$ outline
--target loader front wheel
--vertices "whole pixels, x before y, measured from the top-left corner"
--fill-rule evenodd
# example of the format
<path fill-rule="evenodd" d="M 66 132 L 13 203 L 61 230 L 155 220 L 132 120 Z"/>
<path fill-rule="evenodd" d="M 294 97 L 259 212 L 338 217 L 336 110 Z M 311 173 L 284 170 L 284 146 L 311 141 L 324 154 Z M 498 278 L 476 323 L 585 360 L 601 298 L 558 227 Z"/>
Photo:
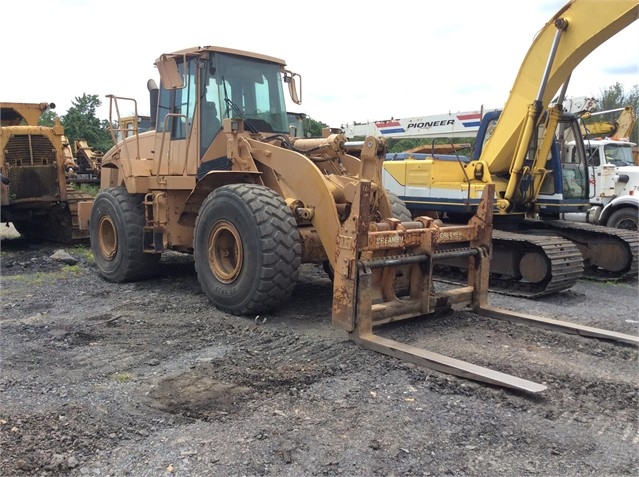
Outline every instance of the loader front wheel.
<path fill-rule="evenodd" d="M 109 281 L 117 283 L 144 279 L 156 274 L 159 268 L 160 254 L 143 253 L 143 229 L 145 222 L 143 203 L 143 194 L 129 194 L 124 187 L 115 187 L 104 190 L 97 195 L 92 207 L 89 226 L 89 231 L 91 246 L 97 267 L 100 275 Z"/>
<path fill-rule="evenodd" d="M 301 242 L 295 219 L 283 199 L 270 188 L 252 184 L 234 184 L 221 187 L 212 192 L 203 202 L 196 220 L 194 236 L 194 255 L 195 267 L 202 290 L 213 305 L 222 310 L 237 315 L 257 314 L 275 309 L 289 299 L 297 282 L 299 268 L 301 261 Z"/>

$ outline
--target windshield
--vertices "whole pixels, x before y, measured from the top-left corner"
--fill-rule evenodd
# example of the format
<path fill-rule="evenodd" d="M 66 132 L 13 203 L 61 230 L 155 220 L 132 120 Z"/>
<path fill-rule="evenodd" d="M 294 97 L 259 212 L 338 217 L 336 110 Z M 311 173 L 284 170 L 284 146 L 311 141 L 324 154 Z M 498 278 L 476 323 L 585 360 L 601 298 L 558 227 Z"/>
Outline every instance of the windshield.
<path fill-rule="evenodd" d="M 282 85 L 282 78 L 279 65 L 258 59 L 242 57 L 227 54 L 217 53 L 211 64 L 214 67 L 209 70 L 208 83 L 206 90 L 207 99 L 215 99 L 218 104 L 222 118 L 235 117 L 240 113 L 258 132 L 288 132 L 288 119 Z M 234 106 L 239 111 L 233 111 Z"/>
<path fill-rule="evenodd" d="M 630 166 L 634 165 L 633 160 L 632 152 L 630 144 L 608 144 L 604 146 L 605 155 L 608 163 L 612 164 L 616 166 Z"/>

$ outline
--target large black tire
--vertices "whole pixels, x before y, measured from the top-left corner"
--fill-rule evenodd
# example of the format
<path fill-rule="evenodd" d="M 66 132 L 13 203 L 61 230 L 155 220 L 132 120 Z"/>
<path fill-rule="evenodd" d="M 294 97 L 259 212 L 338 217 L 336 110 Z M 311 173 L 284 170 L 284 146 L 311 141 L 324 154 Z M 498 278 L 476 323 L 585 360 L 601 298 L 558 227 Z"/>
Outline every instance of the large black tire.
<path fill-rule="evenodd" d="M 616 211 L 611 215 L 606 224 L 608 227 L 624 229 L 637 231 L 639 222 L 639 215 L 636 209 L 630 208 L 623 208 Z"/>
<path fill-rule="evenodd" d="M 272 190 L 264 186 L 249 184 L 234 184 L 221 187 L 212 192 L 203 202 L 196 220 L 194 238 L 194 255 L 195 267 L 201 288 L 213 305 L 222 310 L 237 315 L 247 315 L 271 311 L 289 299 L 298 280 L 298 272 L 301 261 L 301 242 L 295 219 L 283 199 Z"/>
<path fill-rule="evenodd" d="M 12 222 L 14 226 L 20 235 L 24 238 L 28 240 L 35 239 L 43 239 L 41 231 L 43 230 L 43 223 L 38 222 L 33 220 L 16 220 Z"/>
<path fill-rule="evenodd" d="M 400 220 L 403 222 L 411 221 L 412 217 L 411 213 L 402 200 L 396 195 L 390 191 L 386 190 L 386 194 L 389 200 L 391 207 L 392 217 Z"/>
<path fill-rule="evenodd" d="M 158 274 L 160 254 L 144 253 L 143 248 L 143 229 L 145 222 L 142 194 L 129 194 L 124 187 L 115 187 L 104 190 L 97 195 L 92 207 L 89 226 L 89 231 L 91 246 L 97 267 L 100 275 L 109 281 L 117 283 L 145 279 Z"/>

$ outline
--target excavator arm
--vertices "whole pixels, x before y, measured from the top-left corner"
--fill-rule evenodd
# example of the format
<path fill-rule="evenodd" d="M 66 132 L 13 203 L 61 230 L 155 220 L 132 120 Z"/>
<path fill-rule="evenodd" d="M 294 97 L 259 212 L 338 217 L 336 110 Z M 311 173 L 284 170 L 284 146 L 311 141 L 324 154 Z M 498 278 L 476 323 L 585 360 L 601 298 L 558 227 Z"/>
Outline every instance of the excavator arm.
<path fill-rule="evenodd" d="M 624 138 L 629 139 L 632 134 L 635 125 L 636 117 L 634 110 L 631 106 L 627 106 L 617 110 L 602 111 L 594 113 L 588 112 L 579 117 L 586 121 L 596 116 L 617 111 L 621 111 L 617 119 L 613 121 L 601 121 L 587 122 L 582 125 L 582 133 L 584 137 L 607 136 L 617 138 Z"/>

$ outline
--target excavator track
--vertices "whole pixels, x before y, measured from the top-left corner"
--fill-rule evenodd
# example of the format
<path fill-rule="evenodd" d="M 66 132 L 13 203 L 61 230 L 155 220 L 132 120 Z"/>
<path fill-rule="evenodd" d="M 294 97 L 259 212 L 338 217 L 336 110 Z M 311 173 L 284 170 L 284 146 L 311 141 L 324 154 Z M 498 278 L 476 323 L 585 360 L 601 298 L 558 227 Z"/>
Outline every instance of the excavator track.
<path fill-rule="evenodd" d="M 552 232 L 560 235 L 574 243 L 579 247 L 584 258 L 584 271 L 583 278 L 602 281 L 622 281 L 636 277 L 639 273 L 639 235 L 636 231 L 620 229 L 584 223 L 572 222 L 560 220 L 545 220 L 539 221 L 527 220 L 526 225 L 530 228 Z"/>
<path fill-rule="evenodd" d="M 489 290 L 500 294 L 528 298 L 533 298 L 555 293 L 569 289 L 582 277 L 584 270 L 582 254 L 575 244 L 557 235 L 541 235 L 493 230 L 493 250 L 490 269 Z M 437 260 L 437 253 L 434 257 L 435 278 L 440 281 L 455 283 L 463 282 L 467 276 L 467 271 L 462 261 L 448 260 Z"/>

